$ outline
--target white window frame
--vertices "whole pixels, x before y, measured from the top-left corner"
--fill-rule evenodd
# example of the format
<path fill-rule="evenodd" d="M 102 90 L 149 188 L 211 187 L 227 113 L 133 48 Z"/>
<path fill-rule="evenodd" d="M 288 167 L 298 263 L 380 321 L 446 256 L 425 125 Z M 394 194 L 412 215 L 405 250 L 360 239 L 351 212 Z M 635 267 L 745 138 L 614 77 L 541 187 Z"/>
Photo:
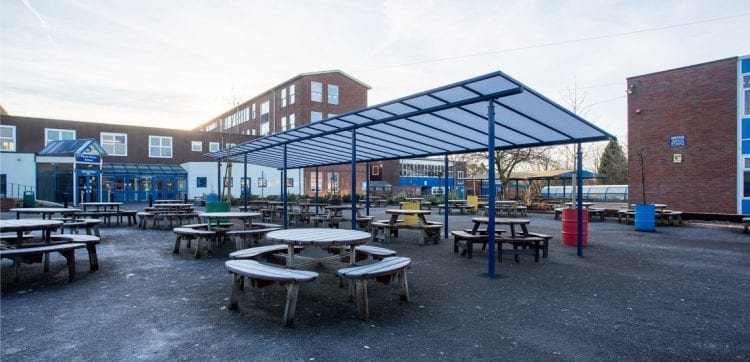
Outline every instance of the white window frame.
<path fill-rule="evenodd" d="M 191 141 L 191 151 L 196 152 L 202 152 L 203 148 L 203 144 L 202 141 Z"/>
<path fill-rule="evenodd" d="M 216 152 L 220 150 L 220 143 L 218 142 L 209 142 L 209 152 Z"/>
<path fill-rule="evenodd" d="M 323 89 L 322 84 L 321 82 L 311 81 L 311 101 L 316 102 L 322 102 L 322 97 Z"/>
<path fill-rule="evenodd" d="M 287 118 L 286 116 L 282 116 L 280 120 L 281 122 L 281 128 L 282 132 L 286 131 L 287 129 Z"/>
<path fill-rule="evenodd" d="M 261 104 L 260 119 L 261 117 L 260 128 L 260 136 L 267 136 L 270 132 L 270 101 L 266 101 Z M 265 114 L 267 116 L 264 122 L 263 118 Z"/>
<path fill-rule="evenodd" d="M 72 140 L 76 139 L 76 130 L 65 129 L 61 129 L 45 128 L 45 146 L 49 144 L 51 141 L 60 140 Z M 57 139 L 51 140 L 50 139 L 50 132 L 54 132 L 57 133 L 58 137 Z M 72 133 L 72 138 L 63 138 L 63 133 Z"/>
<path fill-rule="evenodd" d="M 327 98 L 328 104 L 338 105 L 339 103 L 339 86 L 334 84 L 328 84 L 327 87 Z"/>
<path fill-rule="evenodd" d="M 380 176 L 381 172 L 381 166 L 377 165 L 378 166 L 372 166 L 371 175 L 374 176 Z"/>
<path fill-rule="evenodd" d="M 0 136 L 0 151 L 12 152 L 16 151 L 16 125 L 0 125 L 0 129 L 7 129 L 11 130 L 12 136 L 8 137 L 4 137 Z"/>
<path fill-rule="evenodd" d="M 150 158 L 173 158 L 173 138 L 170 136 L 161 136 L 149 135 L 149 141 L 148 145 Z M 154 146 L 155 147 L 161 150 L 157 156 L 153 151 Z M 154 145 L 152 141 L 158 140 L 159 145 Z M 169 155 L 164 155 L 164 150 L 168 150 Z M 169 144 L 168 146 L 164 144 L 167 139 Z"/>
<path fill-rule="evenodd" d="M 289 86 L 288 96 L 289 94 L 289 103 L 290 105 L 295 103 L 295 85 L 293 84 Z"/>
<path fill-rule="evenodd" d="M 286 88 L 282 88 L 280 97 L 281 99 L 281 106 L 282 108 L 286 107 L 287 103 L 287 90 Z"/>
<path fill-rule="evenodd" d="M 312 111 L 310 113 L 310 123 L 318 122 L 319 121 L 323 119 L 323 115 L 322 112 Z"/>
<path fill-rule="evenodd" d="M 126 133 L 106 132 L 100 132 L 100 144 L 107 152 L 109 156 L 128 156 L 128 142 L 127 140 L 128 136 Z M 124 142 L 121 143 L 117 142 L 113 142 L 115 138 L 120 136 L 124 136 Z M 116 145 L 121 144 L 125 147 L 123 152 L 117 152 L 116 153 L 117 149 Z M 106 141 L 104 137 L 112 137 L 113 141 Z"/>
<path fill-rule="evenodd" d="M 295 120 L 295 114 L 290 114 L 289 117 L 289 129 L 292 129 L 296 127 Z"/>
<path fill-rule="evenodd" d="M 253 119 L 255 119 L 257 115 L 256 108 L 256 104 L 254 103 L 252 104 L 251 117 Z"/>

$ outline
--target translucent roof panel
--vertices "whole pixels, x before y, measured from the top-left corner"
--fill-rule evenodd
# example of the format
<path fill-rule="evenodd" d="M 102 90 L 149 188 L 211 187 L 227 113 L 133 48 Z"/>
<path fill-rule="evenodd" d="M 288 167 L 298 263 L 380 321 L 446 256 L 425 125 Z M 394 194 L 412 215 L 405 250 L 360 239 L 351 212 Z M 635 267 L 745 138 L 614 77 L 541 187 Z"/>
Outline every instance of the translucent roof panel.
<path fill-rule="evenodd" d="M 287 131 L 258 138 L 208 155 L 214 158 L 242 161 L 246 153 L 250 163 L 279 168 L 284 168 L 284 148 L 287 154 L 286 167 L 292 168 L 351 163 L 353 153 L 357 162 L 385 159 L 411 158 L 438 155 L 487 151 L 490 144 L 488 106 L 494 109 L 494 145 L 496 149 L 502 149 L 609 140 L 615 137 L 501 72 L 495 72 L 332 117 Z"/>

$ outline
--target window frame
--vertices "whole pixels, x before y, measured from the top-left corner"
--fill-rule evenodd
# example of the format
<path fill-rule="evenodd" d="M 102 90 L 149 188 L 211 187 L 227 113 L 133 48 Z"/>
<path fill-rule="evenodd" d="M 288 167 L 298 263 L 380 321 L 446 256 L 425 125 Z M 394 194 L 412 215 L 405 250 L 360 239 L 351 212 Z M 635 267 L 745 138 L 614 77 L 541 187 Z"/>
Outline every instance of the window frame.
<path fill-rule="evenodd" d="M 310 98 L 312 102 L 317 102 L 322 103 L 323 99 L 323 82 L 311 81 L 311 98 Z"/>
<path fill-rule="evenodd" d="M 291 105 L 295 103 L 295 85 L 293 84 L 292 83 L 289 87 L 288 95 L 289 97 L 289 104 Z"/>
<path fill-rule="evenodd" d="M 2 137 L 0 132 L 0 151 L 5 152 L 15 152 L 17 148 L 17 130 L 15 125 L 0 125 L 0 129 L 5 128 L 12 130 L 12 137 Z M 5 149 L 4 145 L 7 143 L 6 139 L 12 139 L 11 146 L 12 144 L 12 149 Z"/>
<path fill-rule="evenodd" d="M 51 141 L 62 140 L 75 140 L 77 136 L 77 134 L 76 130 L 66 129 L 45 128 L 45 146 L 47 145 L 51 142 L 49 138 L 49 132 L 52 131 L 56 131 L 58 134 L 58 139 Z M 70 132 L 73 134 L 73 138 L 62 138 L 62 132 Z"/>
<path fill-rule="evenodd" d="M 338 85 L 332 84 L 328 84 L 327 87 L 327 103 L 330 104 L 335 105 L 339 105 L 340 100 L 339 93 L 340 89 Z"/>
<path fill-rule="evenodd" d="M 310 123 L 312 123 L 320 121 L 323 119 L 323 113 L 321 112 L 315 111 L 311 111 L 310 114 Z M 319 115 L 319 118 L 316 120 L 314 116 L 315 115 Z"/>
<path fill-rule="evenodd" d="M 103 130 L 100 134 L 100 144 L 107 152 L 109 156 L 128 157 L 128 133 L 108 132 L 104 132 Z M 124 153 L 119 153 L 111 152 L 107 149 L 107 145 L 113 144 L 115 145 L 120 144 L 115 142 L 105 142 L 104 137 L 107 136 L 112 136 L 114 140 L 118 136 L 124 136 L 124 142 L 121 144 L 124 145 Z M 113 145 L 112 150 L 115 151 L 115 147 Z"/>
<path fill-rule="evenodd" d="M 287 106 L 287 88 L 282 88 L 281 91 L 280 100 L 281 98 L 281 108 L 283 108 Z"/>
<path fill-rule="evenodd" d="M 191 141 L 191 151 L 196 152 L 202 152 L 203 148 L 203 142 L 201 141 Z M 195 148 L 196 144 L 198 145 L 198 149 Z"/>
<path fill-rule="evenodd" d="M 220 143 L 218 142 L 209 142 L 209 152 L 216 152 L 220 150 Z"/>
<path fill-rule="evenodd" d="M 173 137 L 169 136 L 165 136 L 149 135 L 148 142 L 149 158 L 173 158 L 174 153 L 173 146 L 174 148 Z M 158 147 L 163 150 L 168 147 L 169 151 L 169 156 L 163 156 L 161 151 L 159 155 L 154 155 L 152 152 L 152 147 Z M 159 145 L 153 145 L 151 141 L 156 139 L 160 140 L 159 141 Z M 169 146 L 163 145 L 163 141 L 169 139 Z"/>

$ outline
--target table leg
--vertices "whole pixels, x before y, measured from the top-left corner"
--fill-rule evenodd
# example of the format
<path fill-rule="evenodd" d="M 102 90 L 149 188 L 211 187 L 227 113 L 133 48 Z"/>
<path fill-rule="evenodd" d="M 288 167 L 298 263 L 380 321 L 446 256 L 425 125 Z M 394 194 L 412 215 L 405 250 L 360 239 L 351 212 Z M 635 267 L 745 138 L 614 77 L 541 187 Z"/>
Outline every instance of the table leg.
<path fill-rule="evenodd" d="M 289 244 L 288 246 L 287 265 L 288 268 L 292 268 L 293 264 L 294 249 L 294 245 L 293 244 Z"/>

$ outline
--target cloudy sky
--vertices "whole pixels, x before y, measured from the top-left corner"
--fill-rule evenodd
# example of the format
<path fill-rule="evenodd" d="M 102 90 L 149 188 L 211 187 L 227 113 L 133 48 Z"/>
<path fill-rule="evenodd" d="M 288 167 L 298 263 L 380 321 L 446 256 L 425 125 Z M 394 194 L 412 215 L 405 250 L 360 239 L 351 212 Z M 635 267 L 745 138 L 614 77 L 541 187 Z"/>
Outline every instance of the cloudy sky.
<path fill-rule="evenodd" d="M 369 97 L 370 105 L 490 72 L 501 70 L 563 105 L 570 105 L 568 93 L 578 90 L 586 118 L 624 140 L 627 136 L 625 78 L 668 69 L 750 53 L 750 7 L 747 0 L 608 1 L 404 0 L 391 1 L 357 0 L 183 1 L 149 0 L 0 0 L 0 104 L 12 115 L 189 129 L 299 73 L 339 69 L 372 86 Z"/>

